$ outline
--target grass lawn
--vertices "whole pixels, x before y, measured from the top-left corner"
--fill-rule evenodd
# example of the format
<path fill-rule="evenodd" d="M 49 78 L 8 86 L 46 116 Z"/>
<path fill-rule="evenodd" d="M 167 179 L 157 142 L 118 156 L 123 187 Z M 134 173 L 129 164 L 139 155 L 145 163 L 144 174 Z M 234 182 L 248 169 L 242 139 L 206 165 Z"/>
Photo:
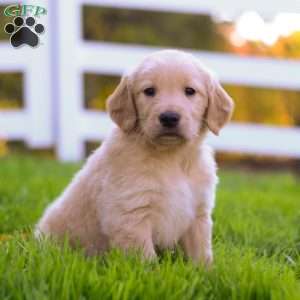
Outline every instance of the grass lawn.
<path fill-rule="evenodd" d="M 133 255 L 126 257 L 116 250 L 101 257 L 86 259 L 80 251 L 73 251 L 66 244 L 62 249 L 48 243 L 39 244 L 32 238 L 31 230 L 47 204 L 60 193 L 80 166 L 76 164 L 64 164 L 51 160 L 26 156 L 14 156 L 0 159 L 0 299 L 53 299 L 57 300 L 70 299 L 199 299 L 300 299 L 300 179 L 289 173 L 257 173 L 242 171 L 224 170 L 220 171 L 220 184 L 218 189 L 217 204 L 214 215 L 214 250 L 215 262 L 211 271 L 205 271 L 184 260 L 180 251 L 163 253 L 156 263 L 141 262 L 139 258 Z"/>

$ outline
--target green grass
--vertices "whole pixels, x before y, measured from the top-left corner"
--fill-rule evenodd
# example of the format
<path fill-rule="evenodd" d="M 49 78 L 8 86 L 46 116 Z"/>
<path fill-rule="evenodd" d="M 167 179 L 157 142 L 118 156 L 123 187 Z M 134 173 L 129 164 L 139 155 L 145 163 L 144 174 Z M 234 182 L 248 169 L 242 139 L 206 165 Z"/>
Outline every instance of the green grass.
<path fill-rule="evenodd" d="M 220 184 L 218 189 L 217 204 L 214 215 L 214 250 L 215 262 L 211 270 L 206 271 L 184 260 L 180 250 L 163 253 L 155 263 L 143 262 L 135 255 L 126 256 L 115 250 L 101 257 L 87 258 L 79 251 L 73 251 L 66 245 L 62 248 L 49 243 L 39 244 L 32 238 L 31 230 L 47 204 L 61 192 L 80 165 L 64 164 L 51 160 L 26 156 L 14 156 L 0 160 L 0 240 L 0 299 L 53 299 L 57 300 L 72 299 L 230 299 L 300 299 L 300 179 L 287 172 L 277 173 L 260 173 L 226 170 L 220 171 Z"/>

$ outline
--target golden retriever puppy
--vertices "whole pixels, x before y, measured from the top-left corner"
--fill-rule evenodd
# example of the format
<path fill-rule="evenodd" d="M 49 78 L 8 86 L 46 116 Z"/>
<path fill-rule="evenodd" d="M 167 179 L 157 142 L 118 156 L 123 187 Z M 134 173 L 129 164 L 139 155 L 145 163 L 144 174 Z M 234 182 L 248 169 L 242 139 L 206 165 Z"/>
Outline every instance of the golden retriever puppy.
<path fill-rule="evenodd" d="M 211 149 L 203 143 L 208 130 L 217 134 L 230 118 L 233 108 L 233 101 L 216 80 L 192 55 L 176 50 L 162 50 L 147 57 L 135 69 L 123 77 L 119 85 L 108 100 L 108 112 L 117 126 L 109 137 L 90 157 L 81 170 L 59 198 L 47 209 L 37 226 L 37 235 L 52 236 L 59 239 L 67 235 L 75 245 L 78 241 L 88 254 L 97 254 L 112 247 L 118 247 L 125 250 L 132 249 L 140 250 L 145 258 L 151 259 L 157 256 L 155 249 L 170 248 L 177 244 L 181 245 L 186 255 L 197 263 L 209 264 L 212 260 L 212 221 L 211 216 L 214 205 L 215 191 L 217 180 L 215 163 Z"/>

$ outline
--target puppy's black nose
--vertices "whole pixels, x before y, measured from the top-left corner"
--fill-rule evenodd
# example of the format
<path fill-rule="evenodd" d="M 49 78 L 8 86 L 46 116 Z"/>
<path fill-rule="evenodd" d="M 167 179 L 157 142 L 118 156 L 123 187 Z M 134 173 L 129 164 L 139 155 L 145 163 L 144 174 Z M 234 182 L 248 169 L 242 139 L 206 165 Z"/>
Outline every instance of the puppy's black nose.
<path fill-rule="evenodd" d="M 159 120 L 163 127 L 169 128 L 173 128 L 177 126 L 179 122 L 180 118 L 180 116 L 178 113 L 170 111 L 168 111 L 159 115 Z"/>

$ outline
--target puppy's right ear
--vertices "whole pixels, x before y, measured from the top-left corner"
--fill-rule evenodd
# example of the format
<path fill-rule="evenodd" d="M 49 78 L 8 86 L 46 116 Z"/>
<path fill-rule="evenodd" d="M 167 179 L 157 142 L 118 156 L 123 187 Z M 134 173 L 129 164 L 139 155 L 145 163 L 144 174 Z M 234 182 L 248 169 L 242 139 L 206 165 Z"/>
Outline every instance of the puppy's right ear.
<path fill-rule="evenodd" d="M 108 99 L 107 106 L 110 116 L 115 123 L 125 132 L 129 132 L 135 128 L 137 120 L 137 115 L 135 105 L 130 90 L 128 82 L 128 77 L 124 76 L 114 92 Z"/>

